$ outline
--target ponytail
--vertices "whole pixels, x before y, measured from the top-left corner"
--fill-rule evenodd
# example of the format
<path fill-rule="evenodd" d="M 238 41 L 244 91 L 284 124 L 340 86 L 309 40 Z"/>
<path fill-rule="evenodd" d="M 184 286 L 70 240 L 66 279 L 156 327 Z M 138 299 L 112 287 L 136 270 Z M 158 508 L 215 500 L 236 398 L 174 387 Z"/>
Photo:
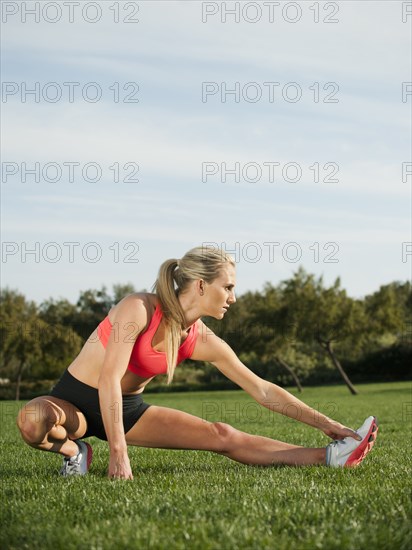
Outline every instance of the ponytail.
<path fill-rule="evenodd" d="M 167 365 L 168 384 L 171 383 L 176 365 L 181 338 L 181 332 L 185 322 L 185 316 L 177 297 L 177 290 L 175 284 L 175 271 L 178 266 L 179 261 L 175 259 L 166 260 L 160 267 L 158 277 L 154 287 L 166 322 L 165 339 L 165 346 Z"/>

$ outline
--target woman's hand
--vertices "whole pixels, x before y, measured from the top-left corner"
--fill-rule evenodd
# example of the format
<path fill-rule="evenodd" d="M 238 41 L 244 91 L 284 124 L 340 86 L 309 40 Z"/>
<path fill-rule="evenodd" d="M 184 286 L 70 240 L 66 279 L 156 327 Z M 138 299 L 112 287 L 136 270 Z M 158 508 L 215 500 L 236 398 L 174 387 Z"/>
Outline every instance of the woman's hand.
<path fill-rule="evenodd" d="M 321 430 L 326 435 L 334 440 L 341 440 L 347 437 L 351 437 L 358 441 L 362 440 L 361 436 L 351 429 L 346 427 L 339 423 L 331 420 L 326 426 L 321 428 Z"/>
<path fill-rule="evenodd" d="M 112 479 L 129 479 L 133 480 L 133 476 L 127 451 L 121 453 L 115 452 L 111 452 L 110 457 L 108 471 L 108 477 Z"/>

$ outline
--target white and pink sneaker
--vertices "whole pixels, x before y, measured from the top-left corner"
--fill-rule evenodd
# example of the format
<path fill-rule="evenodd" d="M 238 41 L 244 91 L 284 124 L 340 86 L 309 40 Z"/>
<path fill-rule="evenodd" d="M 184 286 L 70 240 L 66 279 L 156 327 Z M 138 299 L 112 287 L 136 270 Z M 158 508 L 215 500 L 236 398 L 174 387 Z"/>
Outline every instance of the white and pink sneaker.
<path fill-rule="evenodd" d="M 338 441 L 334 441 L 326 447 L 326 465 L 332 467 L 355 467 L 359 465 L 372 448 L 375 442 L 378 430 L 378 425 L 377 420 L 374 416 L 370 416 L 365 421 L 361 427 L 356 432 L 362 437 L 362 441 L 358 441 L 350 437 Z"/>

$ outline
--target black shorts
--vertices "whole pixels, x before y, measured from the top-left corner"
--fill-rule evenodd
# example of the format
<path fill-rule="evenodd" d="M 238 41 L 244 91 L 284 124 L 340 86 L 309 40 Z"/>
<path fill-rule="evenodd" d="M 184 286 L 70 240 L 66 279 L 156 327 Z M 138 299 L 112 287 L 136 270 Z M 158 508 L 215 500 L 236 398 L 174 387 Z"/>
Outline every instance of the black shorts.
<path fill-rule="evenodd" d="M 101 413 L 99 401 L 98 390 L 74 378 L 67 369 L 60 379 L 50 392 L 50 395 L 67 401 L 76 406 L 85 416 L 87 423 L 87 429 L 86 433 L 83 437 L 95 436 L 103 440 L 107 440 Z M 129 431 L 143 414 L 151 406 L 144 402 L 140 394 L 122 395 L 123 407 L 123 422 L 125 434 Z M 118 413 L 115 407 L 112 412 L 116 416 Z"/>

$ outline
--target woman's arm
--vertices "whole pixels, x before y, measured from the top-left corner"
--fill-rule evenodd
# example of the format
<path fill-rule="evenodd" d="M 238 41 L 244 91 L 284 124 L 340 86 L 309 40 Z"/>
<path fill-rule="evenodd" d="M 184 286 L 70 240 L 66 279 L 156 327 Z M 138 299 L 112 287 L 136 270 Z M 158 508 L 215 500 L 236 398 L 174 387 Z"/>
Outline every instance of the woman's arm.
<path fill-rule="evenodd" d="M 265 388 L 265 397 L 261 404 L 269 409 L 307 424 L 320 430 L 333 439 L 342 439 L 349 436 L 359 440 L 362 439 L 356 432 L 331 419 L 318 411 L 310 407 L 282 388 L 270 382 L 264 381 Z"/>
<path fill-rule="evenodd" d="M 229 345 L 214 334 L 202 323 L 203 335 L 200 336 L 195 353 L 192 358 L 211 362 L 215 366 L 228 378 L 234 382 L 247 392 L 261 405 L 271 410 L 302 422 L 319 429 L 333 439 L 342 439 L 349 436 L 356 439 L 360 439 L 357 433 L 313 409 L 282 388 L 259 377 L 244 365 L 238 358 Z"/>
<path fill-rule="evenodd" d="M 127 368 L 132 350 L 137 337 L 147 323 L 147 312 L 142 300 L 138 300 L 134 297 L 127 297 L 118 307 L 113 323 L 113 328 L 106 347 L 105 357 L 98 383 L 99 399 L 103 422 L 108 440 L 110 453 L 108 476 L 123 479 L 133 479 L 126 444 L 123 423 L 121 381 Z"/>

